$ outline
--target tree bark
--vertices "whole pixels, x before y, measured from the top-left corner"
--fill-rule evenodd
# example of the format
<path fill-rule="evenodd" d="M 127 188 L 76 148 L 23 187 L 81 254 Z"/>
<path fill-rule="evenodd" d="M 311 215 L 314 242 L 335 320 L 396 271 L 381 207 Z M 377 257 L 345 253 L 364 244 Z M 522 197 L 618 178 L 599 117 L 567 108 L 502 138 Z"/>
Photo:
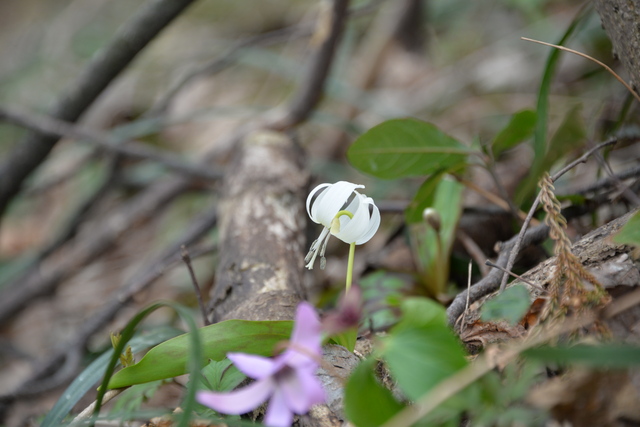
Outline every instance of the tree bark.
<path fill-rule="evenodd" d="M 624 0 L 597 0 L 594 2 L 596 10 L 600 16 L 602 24 L 613 46 L 614 55 L 618 57 L 631 79 L 631 84 L 637 92 L 640 82 L 640 6 L 639 2 Z"/>
<path fill-rule="evenodd" d="M 226 319 L 269 320 L 292 320 L 298 302 L 304 299 L 303 278 L 306 215 L 304 204 L 309 175 L 304 170 L 302 150 L 288 137 L 283 134 L 269 131 L 259 131 L 250 135 L 243 140 L 229 168 L 223 184 L 223 196 L 219 207 L 220 257 L 209 307 L 214 322 Z"/>

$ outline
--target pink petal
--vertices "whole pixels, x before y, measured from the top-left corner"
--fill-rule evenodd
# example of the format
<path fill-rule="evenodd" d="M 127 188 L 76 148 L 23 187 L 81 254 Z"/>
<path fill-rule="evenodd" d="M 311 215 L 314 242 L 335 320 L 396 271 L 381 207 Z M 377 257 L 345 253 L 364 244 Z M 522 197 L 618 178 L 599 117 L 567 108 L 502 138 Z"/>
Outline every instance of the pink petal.
<path fill-rule="evenodd" d="M 285 378 L 276 385 L 276 390 L 281 390 L 289 407 L 297 414 L 303 414 L 307 412 L 312 405 L 325 401 L 325 394 L 319 379 L 315 376 L 315 370 L 304 369 L 298 369 L 290 375 Z"/>
<path fill-rule="evenodd" d="M 241 353 L 228 353 L 227 356 L 236 366 L 240 371 L 249 377 L 255 379 L 261 379 L 272 375 L 278 368 L 274 363 L 274 359 L 267 358 L 260 356 Z"/>
<path fill-rule="evenodd" d="M 268 406 L 264 420 L 264 424 L 269 427 L 290 427 L 293 419 L 293 414 L 288 405 L 285 397 L 282 392 L 276 388 Z"/>
<path fill-rule="evenodd" d="M 291 339 L 291 346 L 287 352 L 286 358 L 289 365 L 296 366 L 312 364 L 317 365 L 317 362 L 314 361 L 314 357 L 322 357 L 321 340 L 321 325 L 320 320 L 313 306 L 306 302 L 301 302 L 298 306 L 295 318 L 295 324 Z"/>
<path fill-rule="evenodd" d="M 209 407 L 221 413 L 238 415 L 246 413 L 258 407 L 275 391 L 275 382 L 270 378 L 263 380 L 257 381 L 247 386 L 235 391 L 228 393 L 220 393 L 205 391 L 198 391 L 196 395 L 196 400 L 201 404 Z"/>

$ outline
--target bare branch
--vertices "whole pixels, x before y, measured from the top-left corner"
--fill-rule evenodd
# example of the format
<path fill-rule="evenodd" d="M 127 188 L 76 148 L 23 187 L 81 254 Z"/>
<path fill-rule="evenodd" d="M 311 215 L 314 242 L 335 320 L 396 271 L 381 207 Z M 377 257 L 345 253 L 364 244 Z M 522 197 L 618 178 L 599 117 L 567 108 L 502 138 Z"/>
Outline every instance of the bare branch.
<path fill-rule="evenodd" d="M 221 179 L 221 174 L 212 171 L 205 165 L 190 164 L 179 159 L 176 155 L 169 152 L 153 148 L 144 143 L 137 141 L 129 141 L 125 144 L 121 144 L 121 138 L 102 133 L 89 128 L 73 124 L 45 116 L 38 116 L 22 112 L 0 108 L 0 119 L 37 131 L 44 135 L 50 135 L 58 137 L 69 137 L 94 143 L 103 149 L 136 159 L 148 160 L 156 162 L 176 171 L 200 178 L 211 180 Z"/>
<path fill-rule="evenodd" d="M 74 122 L 81 116 L 111 82 L 125 69 L 144 47 L 156 37 L 158 33 L 191 4 L 195 0 L 150 0 L 127 22 L 119 29 L 111 42 L 95 55 L 72 86 L 61 96 L 49 112 L 51 116 L 60 120 Z M 7 155 L 5 160 L 0 166 L 0 218 L 12 198 L 19 192 L 25 179 L 43 162 L 60 137 L 32 132 Z"/>
<path fill-rule="evenodd" d="M 294 97 L 284 119 L 278 120 L 271 127 L 280 130 L 294 127 L 307 119 L 320 100 L 325 84 L 347 16 L 349 0 L 333 0 L 330 15 L 320 17 L 319 26 L 327 25 L 329 29 L 328 33 L 317 50 L 310 59 L 307 73 L 304 81 L 300 86 L 300 90 Z M 327 22 L 322 18 L 327 18 Z"/>

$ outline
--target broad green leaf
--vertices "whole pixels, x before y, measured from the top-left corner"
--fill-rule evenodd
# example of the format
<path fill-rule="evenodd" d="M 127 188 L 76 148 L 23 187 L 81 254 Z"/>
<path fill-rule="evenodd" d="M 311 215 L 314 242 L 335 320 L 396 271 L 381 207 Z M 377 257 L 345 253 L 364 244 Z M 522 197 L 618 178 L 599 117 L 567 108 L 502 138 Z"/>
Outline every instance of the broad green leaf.
<path fill-rule="evenodd" d="M 348 159 L 356 169 L 383 179 L 393 179 L 410 176 L 428 175 L 442 169 L 447 170 L 465 164 L 468 155 L 477 152 L 470 149 L 455 139 L 445 134 L 432 124 L 415 119 L 408 118 L 388 120 L 372 128 L 359 137 L 351 146 L 347 153 Z"/>
<path fill-rule="evenodd" d="M 466 366 L 465 354 L 456 336 L 449 328 L 444 320 L 445 313 L 444 308 L 425 299 L 417 299 L 404 305 L 407 314 L 396 328 L 395 326 L 382 342 L 380 354 L 386 362 L 399 387 L 409 399 L 416 400 L 426 393 L 438 383 Z M 424 315 L 420 313 L 420 306 L 425 311 Z"/>
<path fill-rule="evenodd" d="M 527 288 L 523 285 L 517 284 L 506 289 L 501 293 L 488 301 L 482 306 L 481 313 L 481 320 L 487 321 L 503 319 L 512 324 L 516 324 L 526 313 L 530 306 L 530 296 Z"/>
<path fill-rule="evenodd" d="M 374 358 L 369 358 L 358 365 L 349 378 L 345 387 L 345 403 L 344 408 L 347 418 L 358 427 L 377 427 L 383 424 L 395 414 L 402 409 L 404 405 L 397 401 L 389 390 L 381 385 L 375 378 L 375 366 L 377 362 Z"/>
<path fill-rule="evenodd" d="M 598 368 L 616 368 L 620 369 L 640 365 L 640 347 L 627 344 L 615 343 L 610 344 L 594 345 L 581 344 L 570 346 L 559 346 L 555 347 L 545 346 L 534 348 L 527 350 L 523 353 L 524 356 L 540 360 L 546 362 L 553 362 L 561 364 L 577 364 L 590 366 Z"/>
<path fill-rule="evenodd" d="M 504 129 L 496 136 L 491 145 L 491 149 L 495 157 L 497 157 L 503 152 L 511 148 L 533 136 L 536 124 L 536 112 L 529 110 L 523 110 L 513 115 L 510 121 Z"/>
<path fill-rule="evenodd" d="M 274 346 L 277 342 L 288 339 L 291 333 L 293 321 L 259 321 L 229 320 L 201 328 L 199 333 L 203 349 L 202 357 L 218 361 L 224 359 L 227 352 L 240 352 L 263 355 L 271 355 Z M 179 376 L 187 372 L 186 367 L 189 351 L 189 334 L 184 334 L 163 343 L 153 348 L 135 365 L 125 368 L 113 375 L 109 384 L 108 388 L 118 388 L 140 383 Z"/>
<path fill-rule="evenodd" d="M 622 244 L 627 244 L 636 246 L 640 246 L 640 212 L 636 212 L 628 221 L 616 234 L 613 239 L 615 243 Z"/>

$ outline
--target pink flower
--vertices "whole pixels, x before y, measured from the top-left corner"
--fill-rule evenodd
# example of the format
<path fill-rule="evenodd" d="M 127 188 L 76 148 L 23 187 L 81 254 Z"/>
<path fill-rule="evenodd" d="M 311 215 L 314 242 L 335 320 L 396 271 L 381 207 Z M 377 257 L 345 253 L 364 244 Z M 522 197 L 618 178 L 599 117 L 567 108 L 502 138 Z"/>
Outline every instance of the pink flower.
<path fill-rule="evenodd" d="M 272 358 L 240 353 L 229 353 L 227 356 L 242 373 L 257 381 L 241 389 L 228 393 L 220 393 L 201 391 L 197 393 L 197 401 L 219 412 L 229 414 L 244 414 L 258 407 L 266 400 L 270 399 L 264 422 L 269 427 L 291 426 L 294 414 L 304 414 L 315 404 L 323 402 L 326 398 L 321 384 L 315 374 L 322 356 L 321 339 L 321 325 L 317 314 L 310 304 L 303 302 L 298 305 L 295 320 L 295 325 L 288 348 L 281 354 Z"/>

